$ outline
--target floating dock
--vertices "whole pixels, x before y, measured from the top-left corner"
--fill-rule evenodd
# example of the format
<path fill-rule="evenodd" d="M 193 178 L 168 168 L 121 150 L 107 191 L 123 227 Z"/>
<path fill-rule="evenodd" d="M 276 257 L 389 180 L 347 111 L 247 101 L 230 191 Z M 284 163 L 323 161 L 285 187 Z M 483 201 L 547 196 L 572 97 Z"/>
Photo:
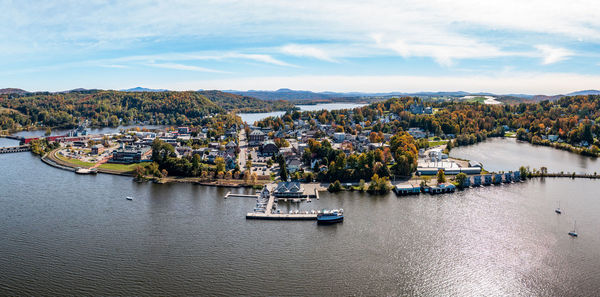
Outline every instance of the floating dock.
<path fill-rule="evenodd" d="M 246 218 L 247 219 L 272 220 L 317 220 L 317 214 L 280 214 L 272 213 L 269 209 L 266 213 L 247 213 Z"/>
<path fill-rule="evenodd" d="M 285 213 L 273 213 L 273 208 L 275 196 L 268 192 L 268 189 L 265 188 L 264 196 L 268 195 L 269 196 L 266 207 L 264 212 L 255 212 L 247 213 L 246 219 L 273 220 L 317 220 L 317 214 L 297 213 L 291 213 L 293 214 Z"/>
<path fill-rule="evenodd" d="M 258 198 L 259 196 L 260 195 L 252 194 L 240 194 L 228 192 L 224 197 L 226 199 L 230 197 L 247 198 Z"/>

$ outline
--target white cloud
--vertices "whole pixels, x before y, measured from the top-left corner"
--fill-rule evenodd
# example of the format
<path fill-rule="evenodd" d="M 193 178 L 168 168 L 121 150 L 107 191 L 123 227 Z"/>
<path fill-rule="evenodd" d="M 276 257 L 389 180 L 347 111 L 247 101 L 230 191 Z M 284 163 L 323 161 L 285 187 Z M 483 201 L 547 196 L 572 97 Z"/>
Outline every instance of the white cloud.
<path fill-rule="evenodd" d="M 542 59 L 542 64 L 547 65 L 555 63 L 566 59 L 575 54 L 569 50 L 563 48 L 548 46 L 550 45 L 538 45 L 534 47 L 540 51 Z"/>
<path fill-rule="evenodd" d="M 146 66 L 156 67 L 161 68 L 178 70 L 189 71 L 205 72 L 212 73 L 230 73 L 224 71 L 216 70 L 202 67 L 191 65 L 180 64 L 174 63 L 147 63 Z"/>
<path fill-rule="evenodd" d="M 308 57 L 330 62 L 339 62 L 334 59 L 331 55 L 324 50 L 313 46 L 308 45 L 294 44 L 289 44 L 281 47 L 281 52 L 285 54 L 294 56 L 303 57 Z"/>

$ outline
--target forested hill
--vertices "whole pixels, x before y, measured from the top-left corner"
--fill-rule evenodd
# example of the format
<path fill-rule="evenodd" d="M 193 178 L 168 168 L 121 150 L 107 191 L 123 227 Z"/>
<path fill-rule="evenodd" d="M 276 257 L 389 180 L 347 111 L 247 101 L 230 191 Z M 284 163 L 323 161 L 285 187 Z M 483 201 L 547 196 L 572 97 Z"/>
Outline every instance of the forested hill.
<path fill-rule="evenodd" d="M 88 119 L 91 125 L 98 126 L 116 126 L 120 124 L 131 124 L 139 122 L 146 122 L 152 124 L 180 125 L 189 124 L 200 124 L 203 118 L 209 115 L 222 114 L 233 111 L 247 111 L 256 112 L 292 108 L 292 104 L 279 102 L 266 102 L 258 99 L 213 91 L 193 92 L 132 92 L 88 90 L 60 93 L 29 93 L 20 95 L 10 94 L 0 94 L 0 125 L 1 129 L 14 129 L 20 126 L 40 125 L 55 127 L 74 127 L 83 119 Z"/>
<path fill-rule="evenodd" d="M 235 110 L 241 112 L 268 112 L 278 110 L 290 110 L 294 108 L 293 104 L 286 101 L 280 100 L 266 101 L 252 97 L 234 94 L 215 90 L 209 91 L 199 91 L 197 92 L 227 110 Z"/>

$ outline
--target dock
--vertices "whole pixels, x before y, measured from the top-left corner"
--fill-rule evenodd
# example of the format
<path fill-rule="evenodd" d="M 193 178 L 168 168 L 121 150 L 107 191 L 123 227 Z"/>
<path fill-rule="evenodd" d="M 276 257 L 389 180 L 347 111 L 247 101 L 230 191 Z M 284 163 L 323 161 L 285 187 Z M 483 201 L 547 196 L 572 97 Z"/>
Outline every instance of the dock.
<path fill-rule="evenodd" d="M 5 147 L 0 147 L 0 154 L 3 153 L 13 153 L 30 151 L 31 150 L 29 145 L 19 145 L 21 146 Z"/>
<path fill-rule="evenodd" d="M 317 218 L 317 214 L 278 214 L 268 213 L 270 214 L 264 213 L 247 213 L 246 218 L 247 219 L 270 220 L 316 220 Z"/>
<path fill-rule="evenodd" d="M 317 220 L 317 213 L 312 214 L 304 213 L 291 214 L 287 213 L 273 213 L 273 208 L 275 196 L 267 192 L 264 192 L 269 196 L 265 210 L 265 212 L 255 212 L 247 213 L 246 219 L 271 220 Z M 269 191 L 268 190 L 262 190 L 264 191 Z"/>
<path fill-rule="evenodd" d="M 260 195 L 252 194 L 243 194 L 231 193 L 230 191 L 223 197 L 226 199 L 230 197 L 247 198 L 258 198 L 259 196 Z"/>

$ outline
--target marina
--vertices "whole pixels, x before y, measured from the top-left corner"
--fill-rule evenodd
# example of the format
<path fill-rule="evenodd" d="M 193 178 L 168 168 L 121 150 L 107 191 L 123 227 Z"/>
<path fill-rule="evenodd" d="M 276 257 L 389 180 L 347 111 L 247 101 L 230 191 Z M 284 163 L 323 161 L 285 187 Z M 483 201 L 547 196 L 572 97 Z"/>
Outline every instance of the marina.
<path fill-rule="evenodd" d="M 327 210 L 318 211 L 314 210 L 308 211 L 291 210 L 287 213 L 282 213 L 280 209 L 278 209 L 278 202 L 282 199 L 284 203 L 288 201 L 295 203 L 301 203 L 302 201 L 311 202 L 310 198 L 305 197 L 303 198 L 277 198 L 272 192 L 271 188 L 276 189 L 278 185 L 275 184 L 265 185 L 260 194 L 254 195 L 235 194 L 227 193 L 227 197 L 257 197 L 257 204 L 253 212 L 246 213 L 246 219 L 269 220 L 317 220 L 319 215 L 330 212 Z M 315 188 L 314 190 L 318 198 L 318 190 Z"/>

